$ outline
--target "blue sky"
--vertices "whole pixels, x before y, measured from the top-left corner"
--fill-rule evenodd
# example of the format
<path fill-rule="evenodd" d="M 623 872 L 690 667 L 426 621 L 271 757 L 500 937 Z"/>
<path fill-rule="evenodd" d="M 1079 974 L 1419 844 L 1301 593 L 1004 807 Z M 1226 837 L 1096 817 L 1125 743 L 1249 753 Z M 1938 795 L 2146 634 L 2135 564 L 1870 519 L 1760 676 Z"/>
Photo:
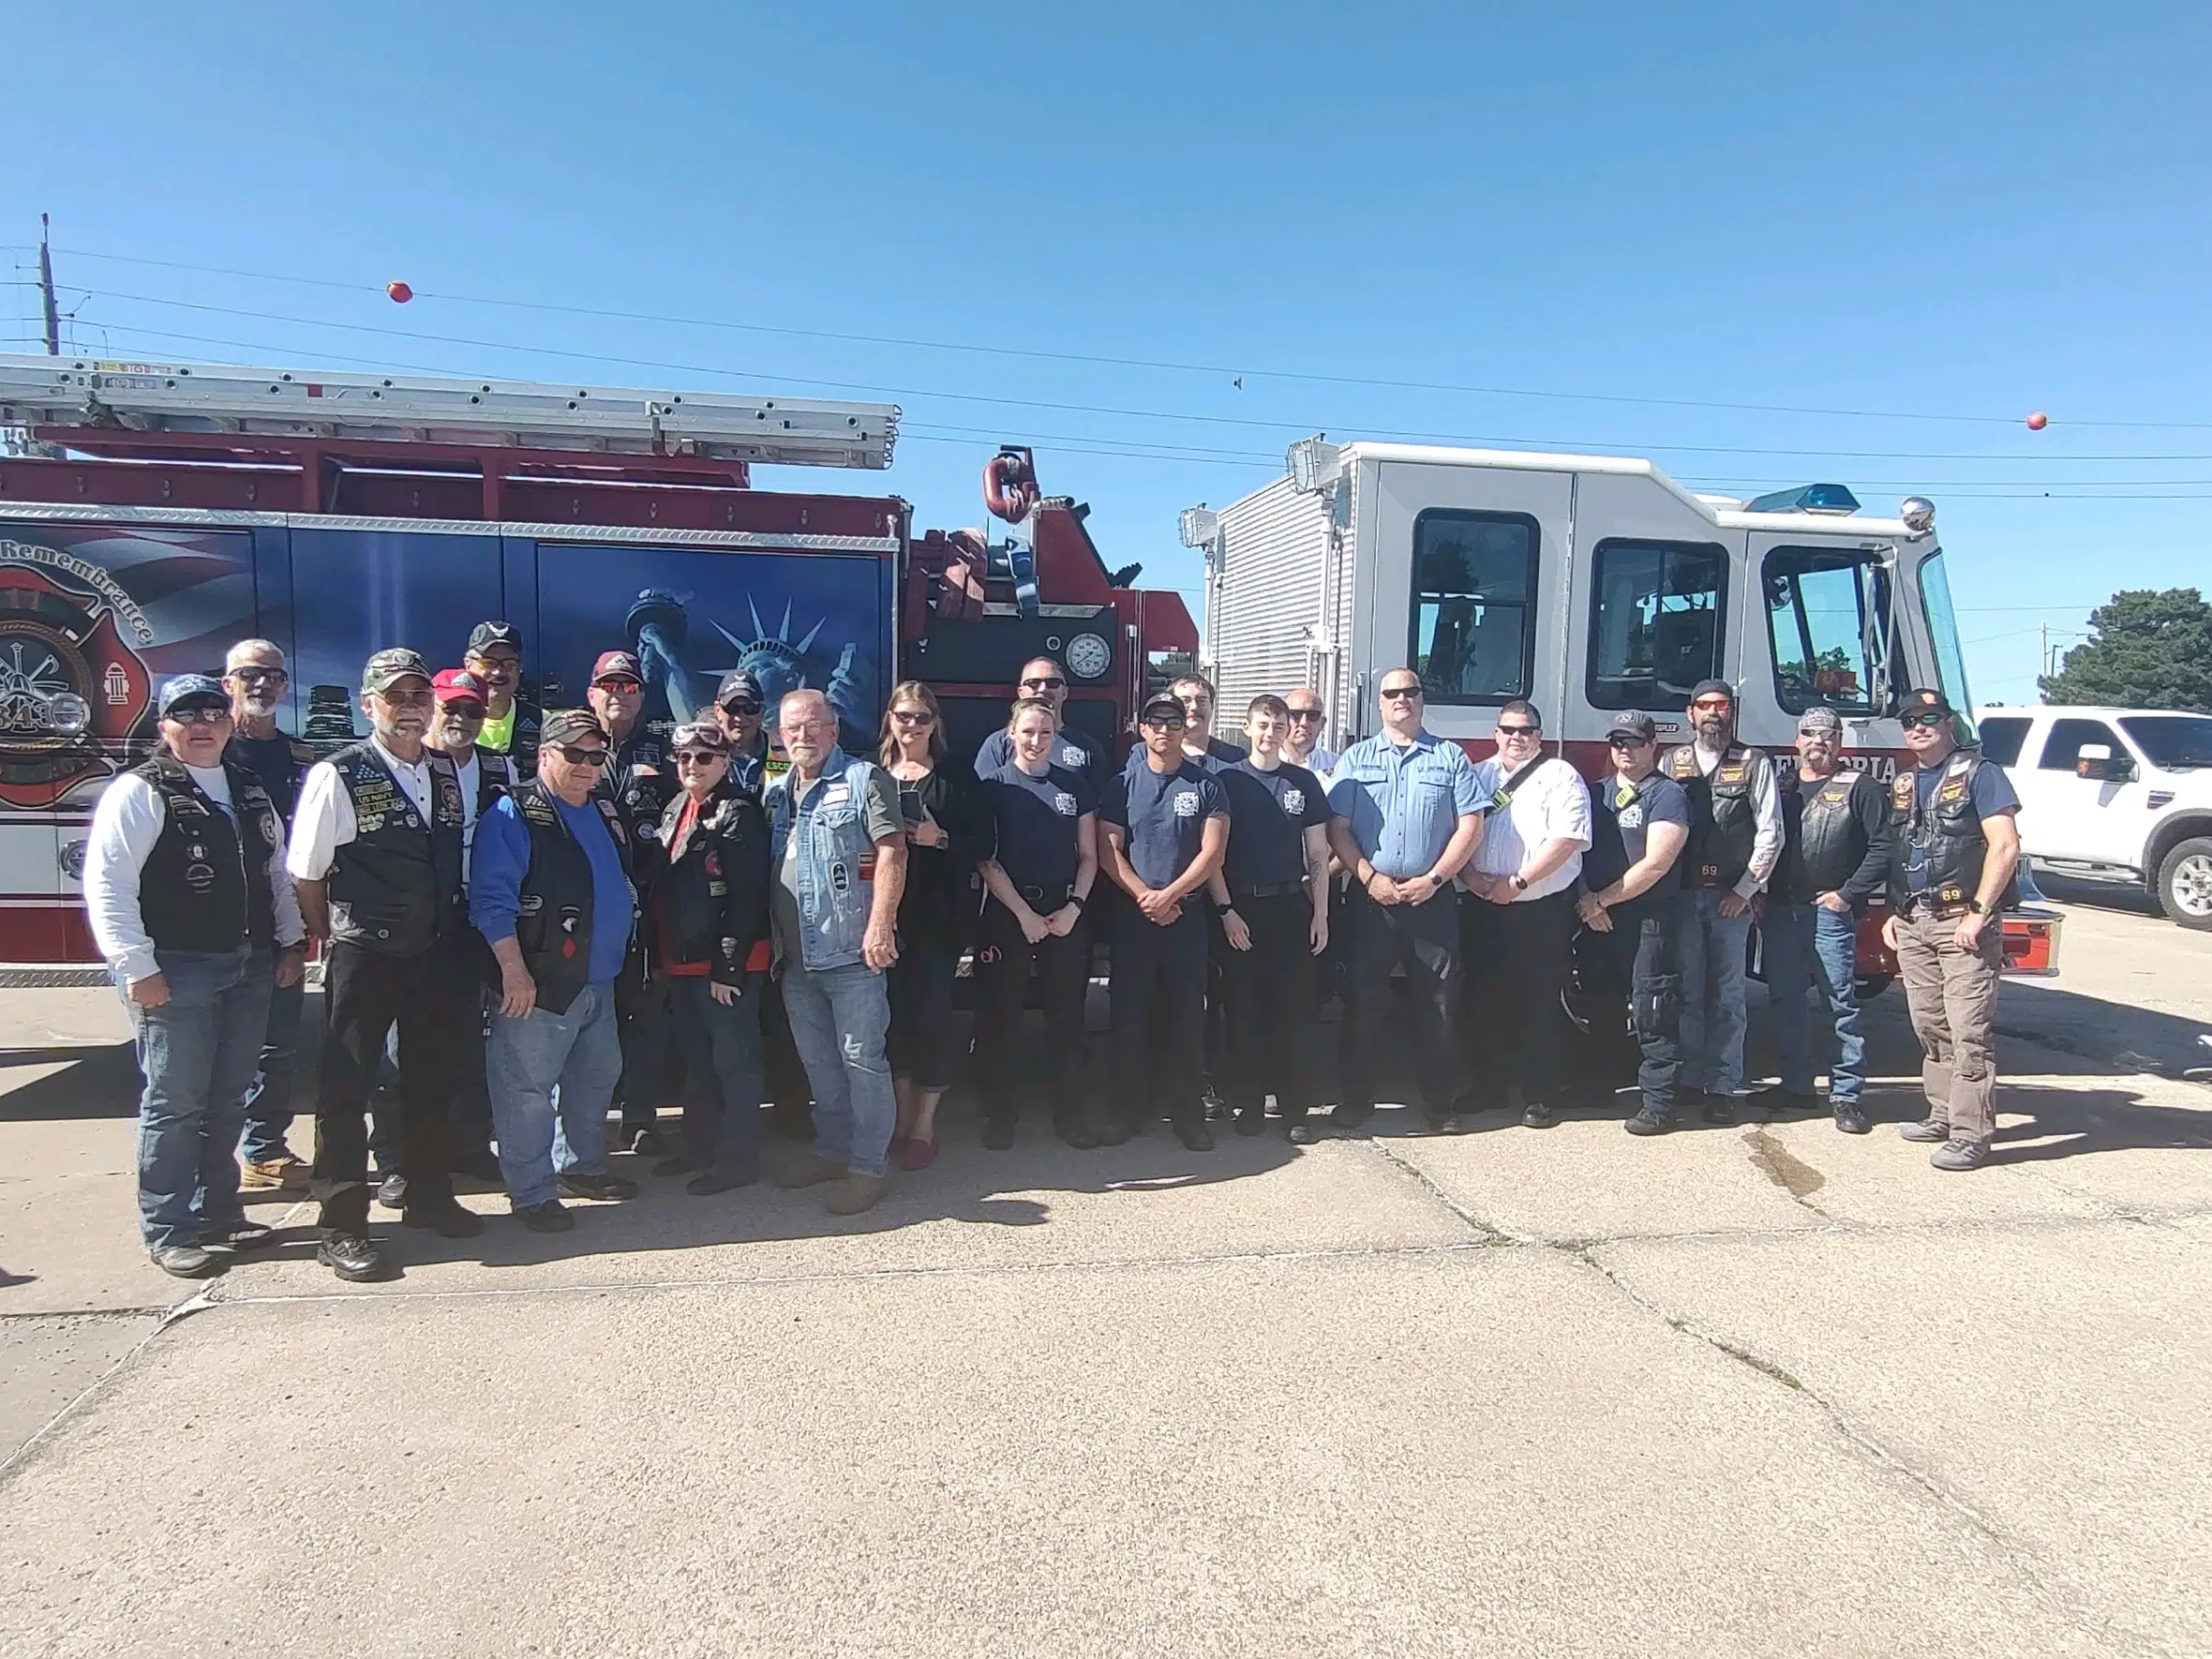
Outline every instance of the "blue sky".
<path fill-rule="evenodd" d="M 80 347 L 179 359 L 376 366 L 897 400 L 907 423 L 889 484 L 928 525 L 978 522 L 977 471 L 998 440 L 1036 441 L 1047 488 L 1085 499 L 1109 562 L 1143 560 L 1149 582 L 1197 589 L 1174 512 L 1257 487 L 1294 436 L 1408 434 L 1648 454 L 1688 483 L 1736 491 L 1837 478 L 1882 508 L 1914 490 L 1936 499 L 1979 695 L 2031 697 L 2040 622 L 2074 633 L 2117 586 L 2212 585 L 2211 223 L 2204 211 L 2212 28 L 2201 7 L 1932 7 L 1627 8 L 1559 5 L 1473 22 L 1469 8 L 1118 6 L 1071 22 L 991 7 L 695 7 L 680 22 L 594 5 L 427 6 L 10 8 L 0 23 L 0 57 L 40 94 L 0 172 L 0 260 L 16 268 L 49 209 Z M 763 484 L 875 489 L 882 477 L 782 473 Z M 1297 376 L 1476 385 L 1550 395 L 1431 391 Z M 29 291 L 10 287 L 0 329 L 27 333 Z M 1688 403 L 1885 411 L 1881 418 L 1742 411 Z M 263 275 L 224 276 L 90 257 L 99 253 Z M 403 309 L 380 293 L 396 276 L 422 295 Z M 748 326 L 623 320 L 535 305 Z M 994 351 L 820 337 L 889 336 Z"/>

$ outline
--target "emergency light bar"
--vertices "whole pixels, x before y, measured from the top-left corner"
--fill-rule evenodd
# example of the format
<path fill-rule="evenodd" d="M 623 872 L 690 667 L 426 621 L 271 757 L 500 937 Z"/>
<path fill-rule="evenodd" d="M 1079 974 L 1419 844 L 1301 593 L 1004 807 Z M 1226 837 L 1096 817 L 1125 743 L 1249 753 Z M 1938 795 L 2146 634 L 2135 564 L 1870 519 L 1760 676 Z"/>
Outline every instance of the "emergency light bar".
<path fill-rule="evenodd" d="M 0 425 L 390 441 L 554 449 L 622 456 L 688 456 L 736 462 L 881 470 L 889 467 L 900 412 L 898 406 L 543 384 L 177 365 L 0 354 Z"/>

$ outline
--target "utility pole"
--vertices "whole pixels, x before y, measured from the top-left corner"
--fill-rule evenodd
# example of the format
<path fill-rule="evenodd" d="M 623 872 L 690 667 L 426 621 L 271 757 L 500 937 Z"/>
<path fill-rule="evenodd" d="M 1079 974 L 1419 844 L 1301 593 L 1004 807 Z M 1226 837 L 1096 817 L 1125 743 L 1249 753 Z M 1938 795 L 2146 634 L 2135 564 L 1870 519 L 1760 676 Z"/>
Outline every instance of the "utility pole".
<path fill-rule="evenodd" d="M 42 301 L 45 344 L 48 356 L 60 355 L 59 316 L 53 279 L 50 243 L 50 217 L 41 213 L 41 242 L 39 251 L 39 281 Z"/>
<path fill-rule="evenodd" d="M 2051 665 L 2048 623 L 2046 621 L 2039 625 L 2040 645 L 2039 657 L 2039 675 L 2046 677 L 2051 673 Z"/>

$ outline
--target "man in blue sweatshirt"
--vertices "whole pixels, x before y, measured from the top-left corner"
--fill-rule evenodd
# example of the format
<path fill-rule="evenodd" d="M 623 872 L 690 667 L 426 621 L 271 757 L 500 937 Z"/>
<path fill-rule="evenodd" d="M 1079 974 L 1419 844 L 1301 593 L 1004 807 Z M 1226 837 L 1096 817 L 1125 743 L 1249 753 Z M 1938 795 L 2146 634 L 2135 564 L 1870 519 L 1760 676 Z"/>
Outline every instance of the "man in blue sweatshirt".
<path fill-rule="evenodd" d="M 606 1172 L 605 1113 L 622 1066 L 613 996 L 636 913 L 627 831 L 615 802 L 595 788 L 611 752 L 605 729 L 589 710 L 566 710 L 544 716 L 536 778 L 500 799 L 479 821 L 471 855 L 471 920 L 490 945 L 502 978 L 486 1061 L 501 1166 L 515 1215 L 534 1232 L 561 1232 L 574 1226 L 560 1197 L 615 1200 L 635 1196 L 636 1184 Z"/>

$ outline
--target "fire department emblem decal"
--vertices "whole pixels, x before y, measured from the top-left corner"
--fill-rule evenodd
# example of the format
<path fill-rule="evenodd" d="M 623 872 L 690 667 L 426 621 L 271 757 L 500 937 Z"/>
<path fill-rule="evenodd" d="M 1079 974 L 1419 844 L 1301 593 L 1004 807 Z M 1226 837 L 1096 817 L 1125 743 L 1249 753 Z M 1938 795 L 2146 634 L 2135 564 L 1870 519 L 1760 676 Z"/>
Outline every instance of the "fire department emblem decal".
<path fill-rule="evenodd" d="M 86 777 L 114 770 L 109 758 L 145 715 L 151 699 L 151 674 L 123 640 L 113 608 L 94 592 L 78 591 L 54 580 L 45 569 L 14 560 L 17 546 L 0 542 L 0 801 L 18 808 L 37 809 L 52 805 Z"/>

